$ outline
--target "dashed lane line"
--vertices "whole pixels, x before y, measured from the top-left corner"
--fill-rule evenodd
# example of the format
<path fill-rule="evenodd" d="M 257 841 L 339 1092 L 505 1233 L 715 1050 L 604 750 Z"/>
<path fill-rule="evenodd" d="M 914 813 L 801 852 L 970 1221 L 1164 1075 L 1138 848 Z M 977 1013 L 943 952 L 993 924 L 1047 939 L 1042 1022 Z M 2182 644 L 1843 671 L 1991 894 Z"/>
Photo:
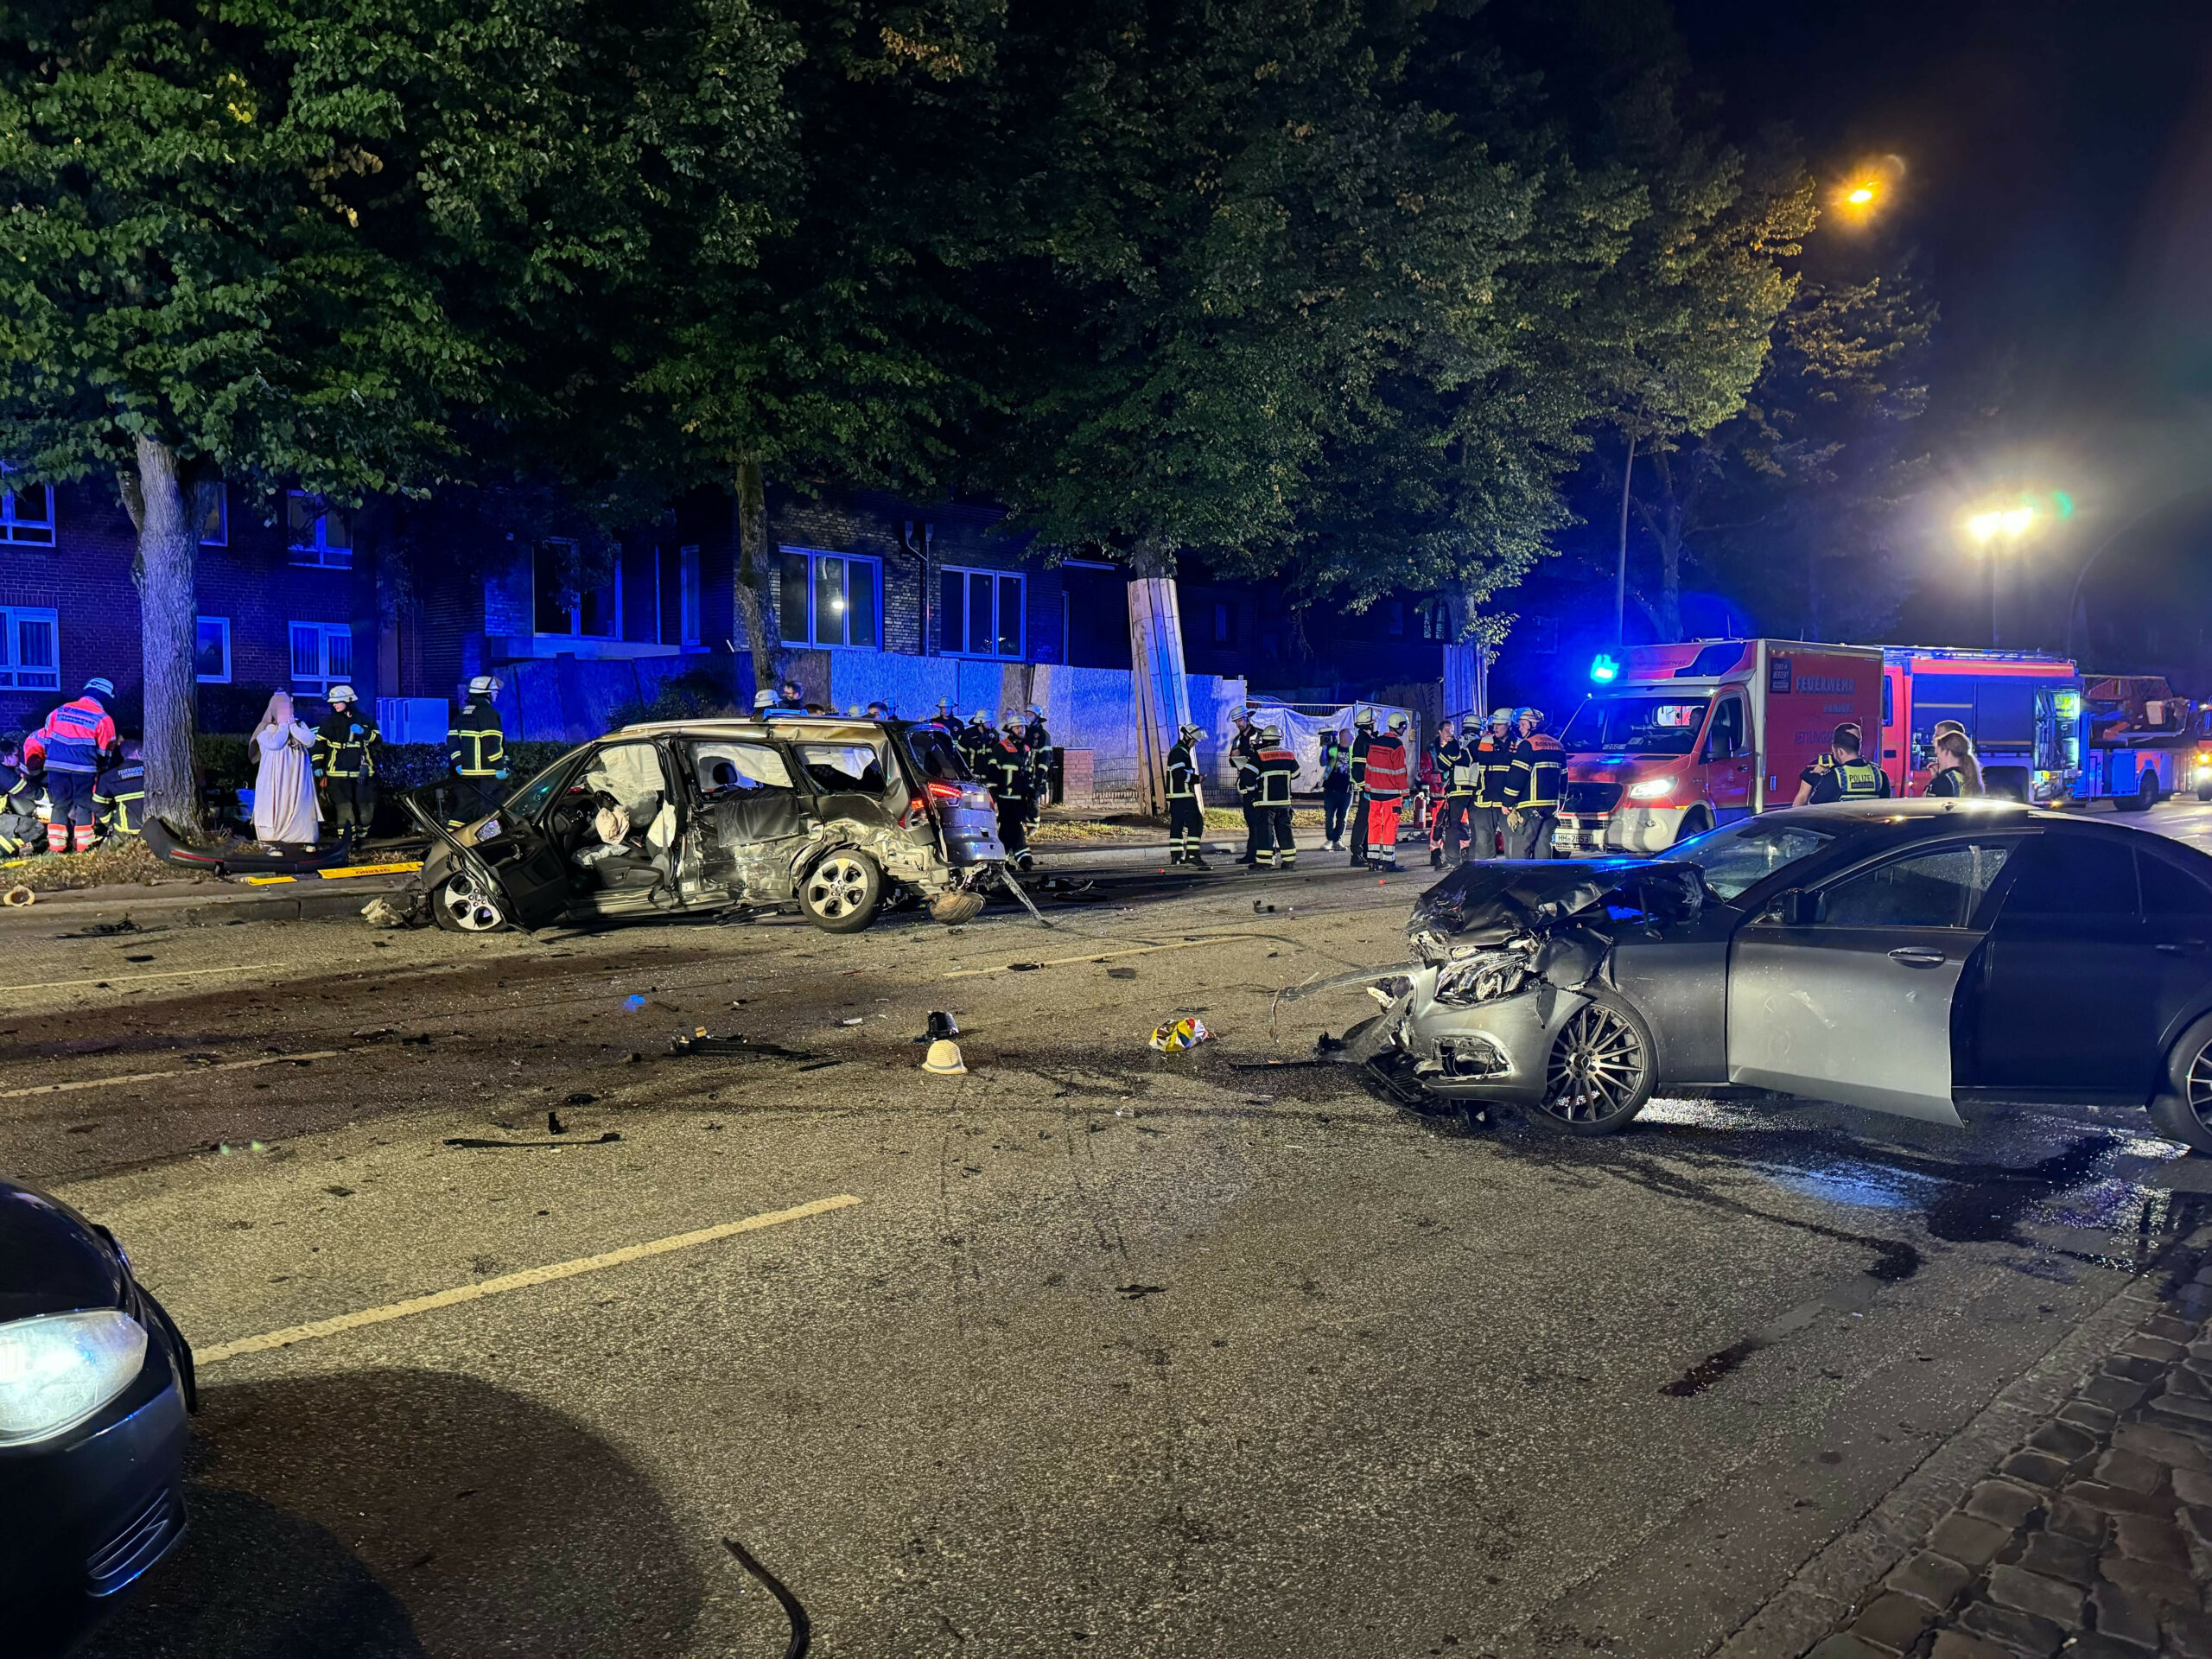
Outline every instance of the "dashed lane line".
<path fill-rule="evenodd" d="M 133 1074 L 75 1080 L 0 1091 L 0 1099 L 14 1099 L 93 1089 L 103 1089 L 183 1077 L 305 1062 L 336 1057 L 345 1051 L 311 1051 L 263 1056 L 244 1060 L 207 1065 L 152 1073 Z"/>
<path fill-rule="evenodd" d="M 195 1363 L 202 1367 L 240 1356 L 323 1338 L 358 1329 L 611 1268 L 861 1205 L 862 1199 L 852 1195 L 836 1195 L 792 1207 L 578 1259 L 525 1270 L 400 1301 L 196 1350 Z"/>

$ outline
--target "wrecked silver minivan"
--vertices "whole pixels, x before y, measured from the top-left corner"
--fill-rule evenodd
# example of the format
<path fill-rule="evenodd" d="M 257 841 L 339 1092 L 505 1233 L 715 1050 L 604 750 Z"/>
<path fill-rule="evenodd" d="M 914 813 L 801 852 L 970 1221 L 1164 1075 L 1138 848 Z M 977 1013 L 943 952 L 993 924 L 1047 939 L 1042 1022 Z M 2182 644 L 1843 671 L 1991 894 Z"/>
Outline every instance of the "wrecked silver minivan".
<path fill-rule="evenodd" d="M 467 932 L 633 916 L 794 909 L 825 931 L 859 931 L 887 906 L 925 902 L 936 919 L 955 924 L 976 915 L 1005 858 L 991 796 L 968 776 L 950 737 L 935 723 L 775 715 L 762 718 L 648 723 L 626 727 L 563 756 L 483 819 L 450 832 L 420 791 L 402 799 L 434 844 L 410 896 L 439 925 Z"/>
<path fill-rule="evenodd" d="M 1626 1122 L 1648 1098 L 1659 1069 L 1652 1030 L 1613 982 L 1616 950 L 1624 938 L 1657 939 L 1694 925 L 1707 906 L 1707 893 L 1694 866 L 1615 861 L 1470 863 L 1430 889 L 1416 904 L 1407 932 L 1415 968 L 1378 988 L 1389 1004 L 1366 1033 L 1361 1048 L 1411 1077 L 1427 1096 L 1474 1106 L 1507 1103 L 1534 1109 L 1576 1133 L 1603 1133 Z"/>

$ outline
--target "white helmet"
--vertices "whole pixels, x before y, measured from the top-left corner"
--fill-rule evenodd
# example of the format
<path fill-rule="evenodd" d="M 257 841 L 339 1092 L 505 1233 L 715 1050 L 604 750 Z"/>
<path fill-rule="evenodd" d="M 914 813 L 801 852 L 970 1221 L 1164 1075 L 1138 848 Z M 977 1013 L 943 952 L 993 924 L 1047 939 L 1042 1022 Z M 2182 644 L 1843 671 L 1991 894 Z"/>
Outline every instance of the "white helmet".
<path fill-rule="evenodd" d="M 1388 728 L 1394 733 L 1402 732 L 1407 729 L 1408 722 L 1407 715 L 1402 711 L 1394 713 L 1389 717 Z"/>

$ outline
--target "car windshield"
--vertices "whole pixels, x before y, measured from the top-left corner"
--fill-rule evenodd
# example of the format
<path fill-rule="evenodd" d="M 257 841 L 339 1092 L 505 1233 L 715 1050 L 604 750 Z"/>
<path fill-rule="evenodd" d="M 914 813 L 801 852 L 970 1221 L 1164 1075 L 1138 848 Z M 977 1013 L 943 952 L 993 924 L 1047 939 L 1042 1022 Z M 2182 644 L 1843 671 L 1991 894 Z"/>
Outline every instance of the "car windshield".
<path fill-rule="evenodd" d="M 1560 737 L 1562 747 L 1570 753 L 1585 753 L 1604 752 L 1676 755 L 1690 753 L 1704 721 L 1709 697 L 1622 696 L 1592 698 L 1585 702 Z"/>
<path fill-rule="evenodd" d="M 504 807 L 505 816 L 518 823 L 532 820 L 564 783 L 577 757 L 572 753 L 548 767 L 508 799 Z"/>
<path fill-rule="evenodd" d="M 1768 877 L 1808 857 L 1834 839 L 1833 833 L 1797 825 L 1753 820 L 1717 829 L 1686 840 L 1659 856 L 1662 861 L 1693 863 L 1700 869 L 1707 887 L 1722 901 L 1732 900 Z"/>

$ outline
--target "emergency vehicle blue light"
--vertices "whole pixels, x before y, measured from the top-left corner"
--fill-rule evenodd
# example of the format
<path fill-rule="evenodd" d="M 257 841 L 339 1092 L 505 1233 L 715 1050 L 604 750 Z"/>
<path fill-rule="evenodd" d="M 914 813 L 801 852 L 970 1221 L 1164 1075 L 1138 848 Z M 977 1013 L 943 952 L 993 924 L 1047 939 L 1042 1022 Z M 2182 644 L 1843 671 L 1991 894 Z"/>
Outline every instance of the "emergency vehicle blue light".
<path fill-rule="evenodd" d="M 1616 679 L 1620 671 L 1620 664 L 1611 655 L 1601 652 L 1595 656 L 1590 666 L 1589 676 L 1593 683 L 1603 684 L 1611 683 Z"/>

